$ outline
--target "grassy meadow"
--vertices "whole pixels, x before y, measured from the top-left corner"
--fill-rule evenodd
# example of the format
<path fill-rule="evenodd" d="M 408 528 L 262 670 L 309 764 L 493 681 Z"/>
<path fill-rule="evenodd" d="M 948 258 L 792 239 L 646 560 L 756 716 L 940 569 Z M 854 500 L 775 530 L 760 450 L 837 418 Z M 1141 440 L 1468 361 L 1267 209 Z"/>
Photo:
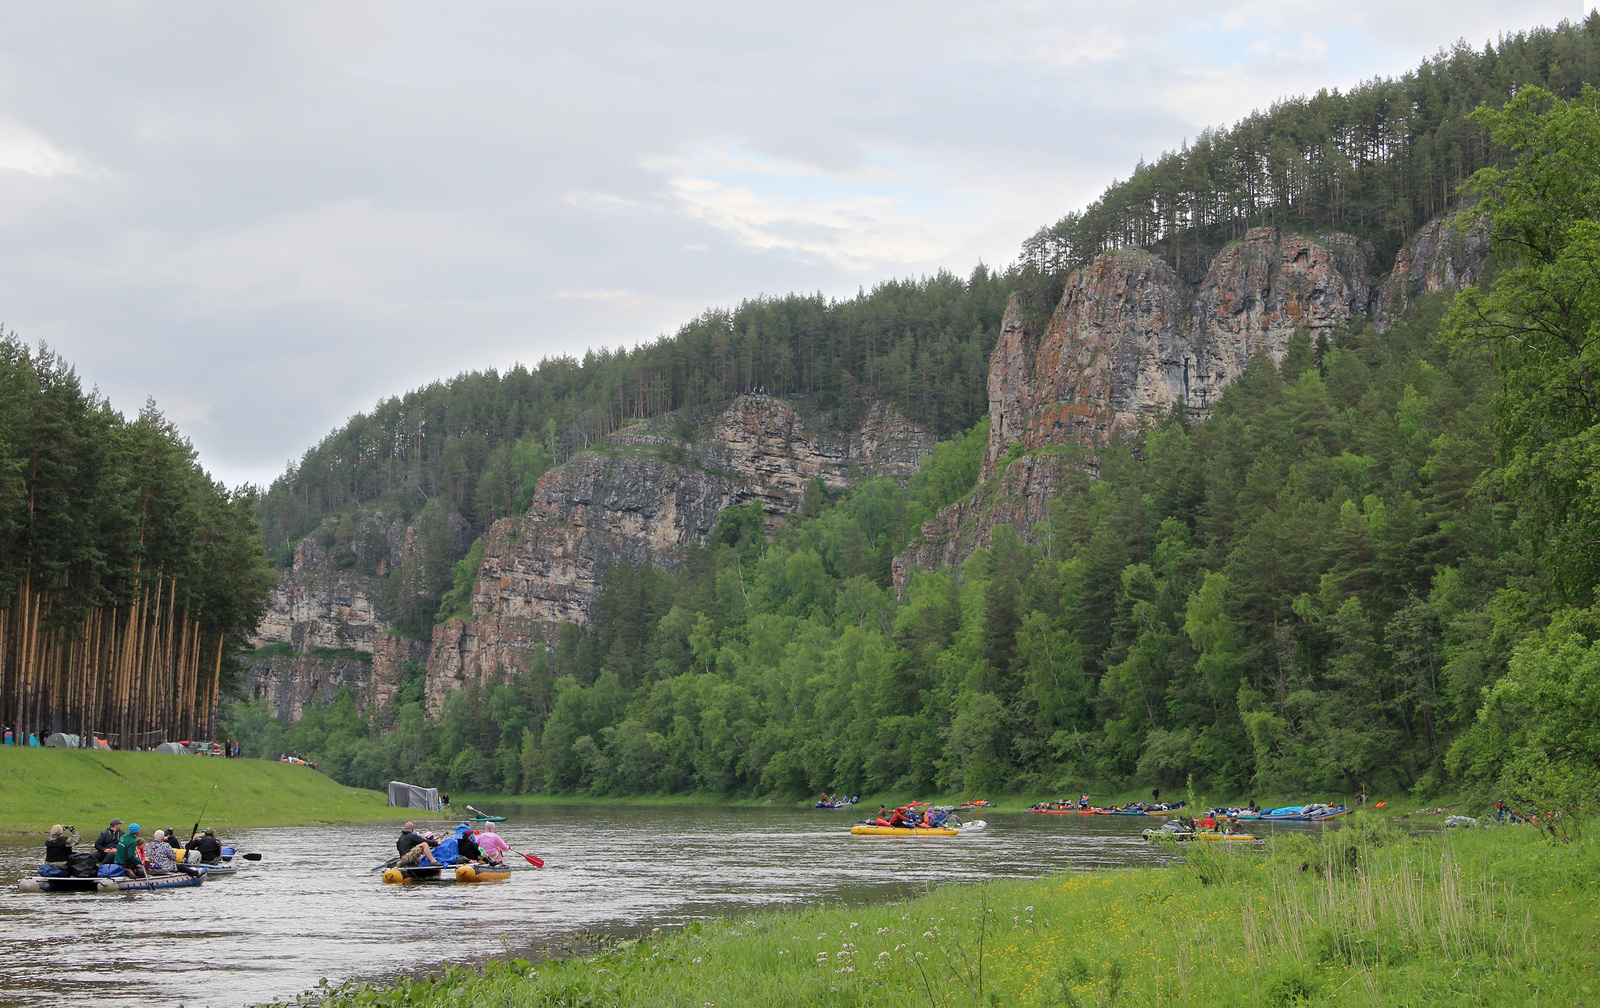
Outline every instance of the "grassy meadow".
<path fill-rule="evenodd" d="M 504 959 L 386 988 L 352 983 L 322 1002 L 332 1008 L 470 1005 L 477 1007 L 581 1005 L 738 1008 L 771 1005 L 1086 1006 L 1193 1004 L 1284 1006 L 1314 1004 L 1409 1006 L 1595 1004 L 1600 956 L 1600 843 L 1586 836 L 1562 845 L 1524 826 L 1411 836 L 1368 816 L 1342 829 L 1275 840 L 1265 852 L 1240 845 L 1194 845 L 1169 867 L 1066 873 L 1040 879 L 944 887 L 907 902 L 859 908 L 825 907 L 762 914 L 628 940 L 588 958 L 538 963 Z"/>
<path fill-rule="evenodd" d="M 206 823 L 224 828 L 326 822 L 372 821 L 397 817 L 380 792 L 345 787 L 309 767 L 250 759 L 232 760 L 140 752 L 73 750 L 0 746 L 0 832 L 44 833 L 52 823 L 73 823 L 87 840 L 113 818 L 186 828 L 206 805 Z"/>

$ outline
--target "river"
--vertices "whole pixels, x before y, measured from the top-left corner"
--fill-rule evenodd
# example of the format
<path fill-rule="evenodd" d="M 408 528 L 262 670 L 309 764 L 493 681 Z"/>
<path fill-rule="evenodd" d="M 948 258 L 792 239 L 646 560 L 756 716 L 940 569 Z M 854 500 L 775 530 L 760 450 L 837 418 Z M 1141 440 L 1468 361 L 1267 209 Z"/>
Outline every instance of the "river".
<path fill-rule="evenodd" d="M 226 841 L 264 857 L 243 872 L 196 887 L 130 895 L 18 894 L 15 880 L 36 873 L 43 839 L 0 837 L 0 934 L 0 1007 L 78 1002 L 103 1008 L 182 1004 L 194 1008 L 228 1008 L 293 997 L 323 980 L 382 979 L 452 961 L 563 951 L 577 931 L 622 935 L 775 905 L 823 902 L 861 904 L 902 896 L 942 883 L 1153 863 L 1162 858 L 1138 833 L 1161 820 L 1146 817 L 1040 816 L 984 810 L 988 829 L 952 838 L 853 837 L 847 831 L 860 812 L 737 807 L 559 806 L 497 807 L 510 818 L 498 830 L 516 849 L 541 856 L 547 867 L 518 873 L 505 883 L 388 887 L 369 869 L 393 852 L 396 824 L 239 830 L 216 824 Z M 105 824 L 77 823 L 86 842 Z M 418 821 L 418 829 L 446 830 L 452 823 Z"/>

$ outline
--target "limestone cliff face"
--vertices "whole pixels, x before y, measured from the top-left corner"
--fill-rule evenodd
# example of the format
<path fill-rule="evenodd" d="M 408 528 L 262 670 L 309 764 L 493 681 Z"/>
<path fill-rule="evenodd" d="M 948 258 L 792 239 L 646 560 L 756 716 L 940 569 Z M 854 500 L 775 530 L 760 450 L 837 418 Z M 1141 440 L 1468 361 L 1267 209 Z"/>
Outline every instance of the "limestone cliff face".
<path fill-rule="evenodd" d="M 1477 226 L 1462 230 L 1455 227 L 1456 218 L 1440 218 L 1429 223 L 1399 252 L 1389 279 L 1380 292 L 1376 323 L 1380 330 L 1389 328 L 1400 313 L 1425 295 L 1452 292 L 1481 281 L 1487 265 L 1490 249 L 1487 231 Z"/>
<path fill-rule="evenodd" d="M 396 516 L 380 512 L 365 512 L 343 523 L 330 522 L 295 546 L 291 567 L 283 572 L 269 599 L 262 621 L 249 643 L 268 652 L 250 663 L 245 674 L 246 691 L 252 698 L 266 700 L 278 715 L 296 720 L 308 705 L 325 701 L 347 687 L 360 704 L 389 705 L 399 691 L 404 663 L 423 660 L 425 647 L 392 634 L 392 624 L 384 618 L 380 576 L 393 566 L 416 561 L 419 548 L 414 530 Z M 277 653 L 270 645 L 287 645 L 292 654 Z"/>
<path fill-rule="evenodd" d="M 1054 444 L 1101 446 L 1182 402 L 1196 419 L 1205 419 L 1217 395 L 1260 353 L 1280 361 L 1295 333 L 1303 329 L 1316 334 L 1369 314 L 1373 299 L 1370 249 L 1347 235 L 1326 235 L 1315 240 L 1258 227 L 1216 257 L 1198 291 L 1186 293 L 1166 263 L 1149 253 L 1126 250 L 1105 254 L 1071 275 L 1045 331 L 1034 338 L 1015 303 L 1007 313 L 989 370 L 990 434 L 984 477 L 993 477 L 1000 458 L 1016 443 L 1028 451 Z"/>
<path fill-rule="evenodd" d="M 870 408 L 862 421 L 843 430 L 805 421 L 789 404 L 767 396 L 743 396 L 718 417 L 707 434 L 687 445 L 670 437 L 666 421 L 637 423 L 613 436 L 600 451 L 580 455 L 542 477 L 526 515 L 496 521 L 485 539 L 485 559 L 472 595 L 470 624 L 453 619 L 435 630 L 425 690 L 428 709 L 438 711 L 447 696 L 470 678 L 522 666 L 532 646 L 551 640 L 558 624 L 587 622 L 605 568 L 620 562 L 678 568 L 688 547 L 710 533 L 722 509 L 758 500 L 772 525 L 800 509 L 807 485 L 816 478 L 835 491 L 873 475 L 906 480 L 933 447 L 935 438 L 881 405 Z"/>
<path fill-rule="evenodd" d="M 1473 232 L 1461 236 L 1442 219 L 1421 230 L 1401 251 L 1388 278 L 1378 281 L 1372 247 L 1347 234 L 1303 236 L 1255 227 L 1215 257 L 1199 287 L 1187 291 L 1163 261 L 1139 250 L 1106 253 L 1071 275 L 1043 333 L 1033 333 L 1015 300 L 1004 317 L 989 372 L 990 430 L 980 489 L 924 525 L 921 535 L 896 562 L 897 579 L 912 568 L 961 563 L 999 524 L 1010 524 L 1028 540 L 1070 471 L 1086 464 L 1082 458 L 1050 454 L 1016 456 L 1013 447 L 1030 453 L 1055 446 L 1098 448 L 1181 404 L 1195 421 L 1207 419 L 1218 396 L 1259 355 L 1280 363 L 1297 331 L 1316 337 L 1345 325 L 1369 322 L 1384 325 L 1422 294 L 1456 289 L 1482 275 L 1487 243 Z"/>

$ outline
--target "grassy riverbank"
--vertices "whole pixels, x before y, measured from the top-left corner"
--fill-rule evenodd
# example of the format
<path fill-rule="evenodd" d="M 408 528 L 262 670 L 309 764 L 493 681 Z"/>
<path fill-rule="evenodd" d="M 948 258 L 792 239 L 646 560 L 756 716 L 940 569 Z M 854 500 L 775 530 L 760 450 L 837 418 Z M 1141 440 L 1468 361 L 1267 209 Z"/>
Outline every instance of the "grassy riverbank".
<path fill-rule="evenodd" d="M 324 822 L 370 821 L 397 818 L 397 810 L 389 810 L 383 793 L 344 787 L 309 767 L 257 760 L 227 760 L 153 753 L 6 747 L 0 747 L 0 832 L 42 833 L 53 823 L 74 823 L 87 840 L 113 816 L 150 825 L 188 827 L 209 799 L 206 822 L 222 828 Z"/>
<path fill-rule="evenodd" d="M 1186 847 L 1184 861 L 1163 868 L 1069 873 L 1037 880 L 947 887 L 899 905 L 776 912 L 659 935 L 588 958 L 544 963 L 496 962 L 386 989 L 351 985 L 324 1003 L 331 1008 L 560 1005 L 667 1006 L 738 1008 L 773 1005 L 957 1005 L 1090 1006 L 1167 1004 L 1562 1005 L 1593 1003 L 1599 990 L 1600 843 L 1588 838 L 1560 846 L 1524 826 L 1412 838 L 1370 817 L 1342 830 L 1278 840 L 1267 854 L 1218 845 Z"/>

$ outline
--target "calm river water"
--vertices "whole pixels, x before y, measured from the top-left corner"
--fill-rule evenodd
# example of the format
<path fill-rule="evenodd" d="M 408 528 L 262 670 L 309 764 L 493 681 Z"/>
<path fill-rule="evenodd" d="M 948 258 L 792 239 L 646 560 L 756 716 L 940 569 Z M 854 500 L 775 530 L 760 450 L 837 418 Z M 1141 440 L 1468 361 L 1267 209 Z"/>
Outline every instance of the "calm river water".
<path fill-rule="evenodd" d="M 30 895 L 15 892 L 16 879 L 36 872 L 43 839 L 0 838 L 0 1005 L 93 1004 L 100 1008 L 182 1004 L 227 1008 L 295 996 L 322 980 L 377 979 L 488 954 L 560 952 L 575 932 L 629 933 L 777 904 L 874 902 L 940 883 L 1150 863 L 1161 858 L 1138 834 L 1161 820 L 1147 817 L 1039 816 L 985 810 L 989 829 L 953 838 L 874 838 L 847 834 L 859 812 L 731 807 L 502 806 L 495 811 L 511 816 L 498 830 L 515 848 L 544 857 L 547 868 L 517 873 L 507 883 L 387 887 L 368 869 L 393 852 L 395 825 L 225 831 L 225 839 L 265 858 L 242 873 L 193 888 L 129 895 Z M 104 826 L 98 822 L 77 823 L 86 840 Z"/>

